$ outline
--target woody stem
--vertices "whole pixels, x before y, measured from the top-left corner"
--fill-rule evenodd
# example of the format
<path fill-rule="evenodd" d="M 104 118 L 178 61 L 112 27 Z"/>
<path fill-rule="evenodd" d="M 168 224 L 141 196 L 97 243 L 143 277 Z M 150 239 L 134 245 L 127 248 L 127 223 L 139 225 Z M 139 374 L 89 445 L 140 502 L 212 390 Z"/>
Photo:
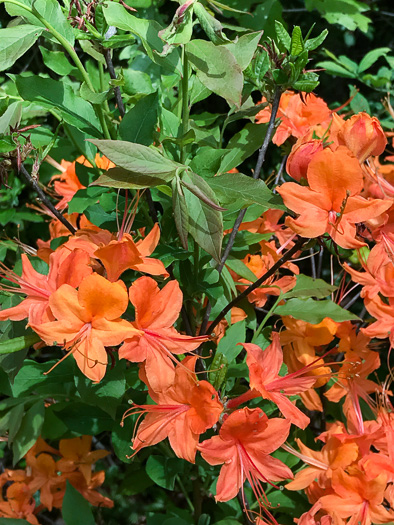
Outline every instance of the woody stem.
<path fill-rule="evenodd" d="M 39 185 L 36 179 L 31 176 L 26 169 L 22 163 L 19 168 L 16 157 L 12 161 L 12 166 L 14 170 L 18 175 L 22 174 L 27 183 L 35 190 L 38 195 L 40 200 L 65 227 L 70 231 L 72 235 L 76 233 L 75 229 L 72 225 L 54 206 L 49 200 Z"/>
<path fill-rule="evenodd" d="M 234 306 L 247 296 L 253 291 L 261 285 L 288 261 L 307 242 L 307 239 L 300 237 L 293 247 L 286 252 L 269 270 L 230 302 L 226 306 L 218 315 L 215 319 L 205 331 L 200 333 L 200 335 L 205 335 L 209 332 L 210 334 L 214 329 L 230 310 Z"/>
<path fill-rule="evenodd" d="M 270 118 L 264 140 L 259 152 L 258 158 L 255 169 L 253 173 L 253 178 L 258 179 L 260 175 L 262 167 L 264 163 L 267 150 L 272 137 L 275 125 L 275 122 L 279 106 L 282 90 L 277 88 L 274 95 Z M 243 208 L 239 213 L 236 219 L 228 241 L 217 269 L 220 274 L 231 251 L 240 226 L 246 214 L 247 208 Z M 201 333 L 206 333 L 206 331 L 212 307 L 210 303 L 208 303 L 201 329 Z"/>

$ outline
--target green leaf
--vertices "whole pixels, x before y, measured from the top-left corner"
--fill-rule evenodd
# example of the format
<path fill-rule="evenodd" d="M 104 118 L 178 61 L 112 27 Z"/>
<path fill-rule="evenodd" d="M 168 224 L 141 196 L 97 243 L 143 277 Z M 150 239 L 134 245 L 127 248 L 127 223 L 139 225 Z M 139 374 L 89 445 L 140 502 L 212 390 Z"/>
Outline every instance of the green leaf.
<path fill-rule="evenodd" d="M 0 30 L 0 71 L 3 71 L 11 67 L 36 41 L 43 31 L 43 28 L 28 24 L 24 24 L 6 28 Z"/>
<path fill-rule="evenodd" d="M 176 45 L 185 44 L 189 42 L 192 36 L 193 28 L 192 13 L 193 15 L 193 6 L 194 0 L 186 0 L 177 10 L 169 26 L 158 33 L 160 38 L 169 46 Z M 161 56 L 163 56 L 167 52 L 166 45 Z"/>
<path fill-rule="evenodd" d="M 321 14 L 329 23 L 333 24 L 338 23 L 353 32 L 357 28 L 364 32 L 368 32 L 368 26 L 371 21 L 369 18 L 362 14 L 362 12 L 369 10 L 369 6 L 366 4 L 357 0 L 305 0 L 305 7 L 309 10 L 317 9 Z"/>
<path fill-rule="evenodd" d="M 120 423 L 114 421 L 110 415 L 102 410 L 98 407 L 76 402 L 68 404 L 64 409 L 60 410 L 56 413 L 57 417 L 72 431 L 80 434 L 95 435 L 105 431 L 111 431 Z"/>
<path fill-rule="evenodd" d="M 231 138 L 226 148 L 227 152 L 222 160 L 218 173 L 225 173 L 239 165 L 253 154 L 256 150 L 260 148 L 264 140 L 267 128 L 267 125 L 263 124 L 248 123 L 243 129 Z"/>
<path fill-rule="evenodd" d="M 239 259 L 229 257 L 226 262 L 226 266 L 229 268 L 242 278 L 246 279 L 251 282 L 255 282 L 257 278 L 255 274 L 251 271 L 245 263 Z"/>
<path fill-rule="evenodd" d="M 294 26 L 294 27 L 291 38 L 290 55 L 295 56 L 299 56 L 304 50 L 304 44 L 302 36 L 301 28 L 298 26 Z"/>
<path fill-rule="evenodd" d="M 242 71 L 234 55 L 224 46 L 216 46 L 211 42 L 197 39 L 190 42 L 186 45 L 186 49 L 187 55 L 193 67 L 196 71 L 197 76 L 203 85 L 218 95 L 226 99 L 230 106 L 235 105 L 240 108 L 243 86 L 243 76 Z"/>
<path fill-rule="evenodd" d="M 287 51 L 290 51 L 291 47 L 291 37 L 280 21 L 276 20 L 275 21 L 275 29 L 277 37 L 279 41 Z"/>
<path fill-rule="evenodd" d="M 33 333 L 28 335 L 19 337 L 9 340 L 0 342 L 0 355 L 8 354 L 20 351 L 31 346 L 36 343 L 40 341 L 41 339 L 37 334 Z"/>
<path fill-rule="evenodd" d="M 103 12 L 108 25 L 116 27 L 125 31 L 129 31 L 140 38 L 143 45 L 150 59 L 159 65 L 177 72 L 180 76 L 182 70 L 180 60 L 180 55 L 177 49 L 167 56 L 161 57 L 160 55 L 163 50 L 163 43 L 158 34 L 163 28 L 155 21 L 137 17 L 132 15 L 121 5 L 114 2 L 104 4 Z"/>
<path fill-rule="evenodd" d="M 224 34 L 222 24 L 214 17 L 210 14 L 200 2 L 196 2 L 194 5 L 194 12 L 197 17 L 200 24 L 206 34 L 211 41 L 216 45 L 222 44 L 232 41 Z"/>
<path fill-rule="evenodd" d="M 58 51 L 51 51 L 42 46 L 39 46 L 43 59 L 44 64 L 50 69 L 60 76 L 65 76 L 71 74 L 79 76 L 79 70 L 69 62 L 64 52 Z"/>
<path fill-rule="evenodd" d="M 68 480 L 62 506 L 62 515 L 66 525 L 95 525 L 95 521 L 93 515 L 90 505 L 86 499 L 72 486 Z"/>
<path fill-rule="evenodd" d="M 236 59 L 242 71 L 246 69 L 250 63 L 253 57 L 259 43 L 261 39 L 263 32 L 258 30 L 257 32 L 249 33 L 241 36 L 236 42 L 225 45 L 229 49 Z"/>
<path fill-rule="evenodd" d="M 63 13 L 60 3 L 56 0 L 19 0 L 19 3 L 31 8 L 40 14 L 42 18 L 54 28 L 59 34 L 65 38 L 71 46 L 74 46 L 75 39 L 73 29 Z M 11 16 L 20 16 L 35 25 L 45 28 L 46 27 L 34 14 L 30 13 L 25 9 L 9 2 L 5 2 L 6 8 L 8 12 Z M 47 31 L 43 34 L 52 40 L 59 42 Z"/>
<path fill-rule="evenodd" d="M 188 224 L 189 233 L 190 233 L 199 246 L 219 262 L 221 255 L 221 248 L 223 236 L 223 222 L 221 212 L 214 209 L 201 200 L 185 188 L 184 193 L 189 217 Z M 215 202 L 216 198 L 215 194 L 205 180 L 195 174 L 185 173 L 182 180 L 187 183 L 197 186 L 211 201 Z"/>
<path fill-rule="evenodd" d="M 92 104 L 102 105 L 111 95 L 111 89 L 103 92 L 96 92 L 91 90 L 85 82 L 83 82 L 80 89 L 79 93 L 82 99 L 88 101 Z"/>
<path fill-rule="evenodd" d="M 320 35 L 314 38 L 306 40 L 304 44 L 304 46 L 305 50 L 310 51 L 314 50 L 322 44 L 326 38 L 328 34 L 328 30 L 324 29 Z"/>
<path fill-rule="evenodd" d="M 321 62 L 320 62 L 316 65 L 317 67 L 325 69 L 327 73 L 338 76 L 348 78 L 356 78 L 356 75 L 347 69 L 340 65 L 330 61 L 323 61 Z"/>
<path fill-rule="evenodd" d="M 391 48 L 385 47 L 381 47 L 383 48 L 378 48 L 371 51 L 366 54 L 360 62 L 358 68 L 358 72 L 360 73 L 370 68 L 380 57 L 384 56 L 391 51 Z"/>
<path fill-rule="evenodd" d="M 222 175 L 208 179 L 208 183 L 215 192 L 222 204 L 237 202 L 240 209 L 255 204 L 263 205 L 265 209 L 281 209 L 286 210 L 280 197 L 272 192 L 261 179 L 254 179 L 240 173 L 227 173 Z"/>
<path fill-rule="evenodd" d="M 5 153 L 7 153 L 16 149 L 16 145 L 11 136 L 6 136 L 0 139 L 0 154 Z"/>
<path fill-rule="evenodd" d="M 188 240 L 189 222 L 188 211 L 185 197 L 182 188 L 181 189 L 179 178 L 174 178 L 172 182 L 172 187 L 173 209 L 176 227 L 183 247 L 186 251 L 188 248 Z"/>
<path fill-rule="evenodd" d="M 243 349 L 243 346 L 237 344 L 245 342 L 246 325 L 244 320 L 236 323 L 229 327 L 226 331 L 224 337 L 220 341 L 217 348 L 217 353 L 223 354 L 226 358 L 228 363 L 231 364 Z"/>
<path fill-rule="evenodd" d="M 85 188 L 77 191 L 68 205 L 68 213 L 83 213 L 90 206 L 98 202 L 100 195 L 106 190 L 100 187 L 91 187 Z"/>
<path fill-rule="evenodd" d="M 90 136 L 101 137 L 102 134 L 100 124 L 91 104 L 76 95 L 70 85 L 64 83 L 60 80 L 55 80 L 48 78 L 44 78 L 34 75 L 18 75 L 16 78 L 16 85 L 19 93 L 24 100 L 38 103 L 44 107 L 49 109 L 53 109 L 57 108 L 65 122 L 90 135 Z"/>
<path fill-rule="evenodd" d="M 32 360 L 25 359 L 23 366 L 16 375 L 12 388 L 14 397 L 19 397 L 23 394 L 26 394 L 34 390 L 36 392 L 53 393 L 55 387 L 59 391 L 66 387 L 66 383 L 70 382 L 74 383 L 74 360 L 67 359 L 62 363 L 54 368 L 48 375 L 43 375 L 50 370 L 58 361 L 53 360 L 42 363 L 38 363 Z"/>
<path fill-rule="evenodd" d="M 331 300 L 323 300 L 317 301 L 311 298 L 305 299 L 298 298 L 288 299 L 285 305 L 280 305 L 275 309 L 275 313 L 282 316 L 290 315 L 296 319 L 300 319 L 313 324 L 319 324 L 326 317 L 331 318 L 333 321 L 340 322 L 359 319 L 357 316 L 342 308 Z"/>
<path fill-rule="evenodd" d="M 283 295 L 282 298 L 287 299 L 299 297 L 314 297 L 320 299 L 325 298 L 338 288 L 336 286 L 330 285 L 321 279 L 314 279 L 308 276 L 302 274 L 297 276 L 296 286 L 291 290 Z"/>
<path fill-rule="evenodd" d="M 182 476 L 185 470 L 185 462 L 178 458 L 167 458 L 160 456 L 150 455 L 146 464 L 146 472 L 151 479 L 158 485 L 163 488 L 170 490 L 174 490 L 176 476 L 178 475 Z"/>
<path fill-rule="evenodd" d="M 308 72 L 301 75 L 296 82 L 292 83 L 292 87 L 297 90 L 305 92 L 310 92 L 314 90 L 319 84 L 319 77 L 316 73 Z"/>
<path fill-rule="evenodd" d="M 144 97 L 138 101 L 133 108 L 126 113 L 119 127 L 120 136 L 123 140 L 148 146 L 153 143 L 153 135 L 157 128 L 158 110 L 159 101 L 157 93 L 153 93 Z"/>
<path fill-rule="evenodd" d="M 24 456 L 37 440 L 41 433 L 41 429 L 44 421 L 45 413 L 44 402 L 43 400 L 39 400 L 28 410 L 24 416 L 20 427 L 13 441 L 13 464 L 15 465 L 18 461 L 24 457 Z"/>
<path fill-rule="evenodd" d="M 116 188 L 121 188 L 138 189 L 155 186 L 171 181 L 174 177 L 178 169 L 183 166 L 163 156 L 156 150 L 143 145 L 124 141 L 108 140 L 91 140 L 105 156 L 118 166 L 109 170 L 95 181 L 93 185 L 98 185 Z"/>

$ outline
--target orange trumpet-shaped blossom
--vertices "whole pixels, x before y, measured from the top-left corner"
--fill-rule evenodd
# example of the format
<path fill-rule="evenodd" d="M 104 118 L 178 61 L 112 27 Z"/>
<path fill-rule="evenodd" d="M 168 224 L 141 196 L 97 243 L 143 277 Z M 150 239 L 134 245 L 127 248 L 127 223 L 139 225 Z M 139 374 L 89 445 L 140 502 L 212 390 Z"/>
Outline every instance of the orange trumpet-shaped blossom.
<path fill-rule="evenodd" d="M 296 438 L 296 442 L 300 450 L 300 454 L 290 447 L 283 445 L 284 449 L 298 457 L 309 466 L 296 473 L 294 480 L 287 484 L 286 488 L 290 490 L 298 490 L 307 488 L 311 483 L 315 481 L 323 488 L 327 487 L 332 476 L 332 472 L 338 468 L 346 468 L 357 460 L 359 456 L 359 448 L 355 442 L 342 443 L 334 436 L 330 436 L 320 452 L 311 449 L 302 443 L 300 439 Z"/>
<path fill-rule="evenodd" d="M 169 274 L 160 260 L 149 257 L 153 252 L 158 244 L 160 237 L 160 230 L 157 222 L 149 233 L 144 239 L 135 243 L 130 234 L 124 233 L 120 239 L 110 241 L 108 245 L 100 248 L 93 254 L 101 260 L 107 272 L 107 276 L 110 281 L 115 281 L 125 270 L 130 269 L 154 275 L 159 275 L 167 278 Z"/>
<path fill-rule="evenodd" d="M 152 278 L 145 276 L 135 280 L 129 290 L 129 298 L 135 309 L 135 321 L 131 324 L 135 329 L 135 334 L 128 338 L 119 350 L 119 357 L 134 362 L 145 362 L 145 368 L 151 387 L 155 390 L 161 390 L 174 379 L 174 367 L 173 362 L 177 360 L 172 354 L 182 354 L 194 350 L 203 342 L 209 340 L 208 336 L 191 337 L 179 334 L 173 326 L 178 318 L 182 305 L 183 295 L 177 280 L 170 281 L 160 290 L 157 284 Z"/>
<path fill-rule="evenodd" d="M 54 319 L 49 306 L 49 300 L 52 294 L 63 284 L 68 284 L 74 287 L 78 286 L 83 279 L 92 273 L 89 263 L 90 259 L 88 255 L 81 250 L 74 250 L 70 253 L 59 249 L 49 257 L 49 272 L 47 276 L 36 271 L 26 255 L 22 254 L 22 274 L 20 277 L 0 263 L 0 275 L 19 286 L 18 288 L 1 285 L 2 289 L 26 295 L 25 299 L 16 306 L 0 311 L 0 322 L 9 319 L 17 321 L 27 318 L 30 323 L 40 323 L 49 321 Z"/>
<path fill-rule="evenodd" d="M 248 300 L 253 303 L 258 307 L 263 307 L 267 300 L 269 295 L 277 296 L 290 290 L 296 285 L 296 276 L 284 276 L 279 278 L 273 274 L 258 288 L 251 292 L 248 296 Z M 262 255 L 247 255 L 243 262 L 255 274 L 257 279 L 261 277 L 280 259 L 281 255 L 277 253 L 276 247 L 274 241 L 270 242 L 260 242 Z M 291 262 L 287 262 L 282 266 L 295 274 L 299 273 L 298 267 Z M 245 283 L 247 286 L 237 284 L 237 287 L 242 293 L 251 282 L 243 278 L 237 278 L 238 283 Z"/>
<path fill-rule="evenodd" d="M 388 300 L 389 304 L 384 303 L 378 295 L 371 299 L 367 296 L 364 300 L 365 307 L 370 314 L 377 319 L 377 320 L 366 328 L 361 329 L 363 333 L 369 337 L 375 337 L 381 339 L 389 337 L 391 346 L 394 346 L 394 298 L 389 298 Z"/>
<path fill-rule="evenodd" d="M 73 354 L 79 368 L 91 380 L 99 382 L 106 373 L 107 357 L 105 346 L 115 346 L 121 343 L 129 336 L 139 331 L 128 322 L 119 318 L 126 311 L 128 300 L 127 292 L 122 282 L 111 283 L 103 277 L 97 274 L 92 274 L 84 279 L 81 283 L 78 291 L 74 288 L 67 284 L 62 285 L 49 299 L 49 305 L 56 321 L 40 324 L 34 324 L 30 325 L 48 345 L 62 345 Z"/>
<path fill-rule="evenodd" d="M 361 471 L 353 469 L 351 475 L 341 469 L 337 469 L 333 474 L 332 481 L 333 494 L 323 495 L 320 499 L 323 508 L 333 517 L 335 512 L 342 519 L 350 518 L 347 525 L 364 525 L 388 523 L 394 521 L 394 510 L 387 510 L 384 505 L 384 494 L 386 489 L 387 481 L 386 475 L 382 474 L 371 480 Z"/>
<path fill-rule="evenodd" d="M 251 389 L 258 392 L 264 399 L 268 399 L 274 402 L 285 417 L 292 423 L 301 428 L 305 428 L 309 423 L 309 418 L 296 407 L 288 398 L 288 396 L 296 395 L 310 388 L 316 381 L 315 377 L 304 375 L 305 369 L 280 377 L 279 372 L 283 363 L 283 354 L 280 343 L 279 333 L 272 332 L 272 342 L 264 351 L 257 345 L 250 343 L 242 344 L 247 353 L 246 362 L 248 366 L 250 375 L 250 385 Z"/>
<path fill-rule="evenodd" d="M 363 187 L 363 174 L 356 158 L 352 157 L 348 149 L 344 147 L 340 147 L 334 152 L 327 148 L 315 155 L 309 164 L 307 172 L 309 187 L 304 187 L 292 182 L 283 184 L 278 190 L 288 208 L 300 215 L 296 219 L 287 216 L 286 223 L 294 232 L 304 237 L 315 238 L 327 232 L 340 247 L 352 249 L 361 247 L 366 244 L 356 239 L 356 224 L 376 217 L 388 209 L 391 205 L 391 201 L 375 200 L 367 200 L 359 195 Z"/>
<path fill-rule="evenodd" d="M 365 272 L 360 272 L 352 268 L 346 263 L 342 266 L 350 275 L 354 282 L 359 283 L 363 286 L 361 297 L 367 296 L 372 299 L 380 293 L 386 297 L 394 297 L 394 266 L 392 261 L 388 255 L 383 242 L 379 243 L 374 246 L 369 254 L 366 264 L 362 261 Z"/>
<path fill-rule="evenodd" d="M 361 112 L 344 121 L 342 126 L 337 133 L 336 139 L 339 145 L 345 145 L 362 164 L 369 156 L 378 156 L 383 153 L 387 144 L 387 139 L 378 119 L 369 115 L 365 112 Z"/>
<path fill-rule="evenodd" d="M 364 431 L 364 423 L 359 399 L 362 398 L 366 403 L 371 404 L 369 400 L 368 393 L 377 392 L 381 390 L 381 386 L 366 378 L 380 366 L 380 362 L 379 353 L 370 351 L 366 347 L 363 352 L 348 351 L 336 376 L 336 382 L 324 395 L 332 402 L 338 403 L 343 396 L 346 396 L 343 408 L 349 423 L 349 419 L 355 429 L 356 427 L 361 435 Z"/>
<path fill-rule="evenodd" d="M 199 381 L 194 372 L 197 356 L 188 356 L 176 367 L 174 381 L 166 390 L 155 392 L 152 387 L 142 365 L 140 372 L 140 377 L 148 387 L 149 393 L 156 405 L 135 405 L 125 413 L 124 418 L 133 413 L 147 414 L 138 428 L 137 434 L 133 440 L 132 448 L 136 453 L 144 447 L 154 445 L 168 437 L 171 446 L 177 456 L 194 464 L 199 436 L 216 423 L 223 409 L 223 405 L 219 400 L 217 392 L 211 384 L 205 380 Z"/>
<path fill-rule="evenodd" d="M 307 179 L 307 170 L 310 162 L 316 153 L 320 152 L 324 149 L 323 140 L 321 139 L 311 139 L 307 141 L 305 137 L 301 137 L 293 147 L 288 157 L 286 164 L 286 170 L 289 175 L 298 182 L 300 182 L 302 178 Z"/>
<path fill-rule="evenodd" d="M 277 116 L 281 121 L 277 129 L 273 138 L 273 143 L 279 146 L 285 142 L 288 137 L 292 136 L 298 138 L 306 134 L 309 130 L 309 128 L 318 124 L 328 124 L 331 116 L 331 112 L 324 100 L 316 96 L 312 93 L 307 93 L 298 94 L 291 92 L 284 92 L 281 97 Z M 256 123 L 265 123 L 269 121 L 271 114 L 271 109 L 266 107 L 256 115 Z"/>
<path fill-rule="evenodd" d="M 211 465 L 222 465 L 216 488 L 216 501 L 228 501 L 236 496 L 240 488 L 243 494 L 243 483 L 248 480 L 261 507 L 269 505 L 261 482 L 270 483 L 294 477 L 291 470 L 279 460 L 269 455 L 279 448 L 287 438 L 290 428 L 290 421 L 278 418 L 269 419 L 260 408 L 251 409 L 245 408 L 236 410 L 225 419 L 218 435 L 201 443 L 198 447 L 203 458 Z"/>
<path fill-rule="evenodd" d="M 32 525 L 40 525 L 34 513 L 36 504 L 29 486 L 25 482 L 15 481 L 7 488 L 5 494 L 6 498 L 5 501 L 0 494 L 0 518 L 12 518 L 20 520 L 25 520 Z"/>
<path fill-rule="evenodd" d="M 62 473 L 78 470 L 82 473 L 88 485 L 91 481 L 92 473 L 92 465 L 97 461 L 107 456 L 111 452 L 104 450 L 99 450 L 91 451 L 92 436 L 85 435 L 83 436 L 71 439 L 64 439 L 59 442 L 59 451 L 62 457 L 57 463 L 58 468 Z"/>
<path fill-rule="evenodd" d="M 325 365 L 323 360 L 317 362 L 316 350 L 320 350 L 321 346 L 327 345 L 333 341 L 338 325 L 339 324 L 326 317 L 321 323 L 314 325 L 304 321 L 295 319 L 290 316 L 284 316 L 281 320 L 286 328 L 280 334 L 280 340 L 283 347 L 283 353 L 284 361 L 288 368 L 289 372 L 294 372 L 314 363 L 314 364 L 321 363 L 322 367 L 311 367 L 311 369 L 304 372 L 306 376 L 314 376 L 316 381 L 312 388 L 299 394 L 304 405 L 310 410 L 322 411 L 323 409 L 320 398 L 314 389 L 322 386 L 328 382 L 330 377 L 331 369 Z"/>

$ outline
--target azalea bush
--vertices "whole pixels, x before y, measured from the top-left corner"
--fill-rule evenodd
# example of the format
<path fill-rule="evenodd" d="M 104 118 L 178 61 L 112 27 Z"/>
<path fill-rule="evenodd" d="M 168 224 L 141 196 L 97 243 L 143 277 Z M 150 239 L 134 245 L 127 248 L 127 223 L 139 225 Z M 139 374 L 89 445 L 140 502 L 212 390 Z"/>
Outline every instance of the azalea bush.
<path fill-rule="evenodd" d="M 0 222 L 4 228 L 0 249 L 0 386 L 1 467 L 0 525 L 93 524 L 201 525 L 272 524 L 368 525 L 394 522 L 394 417 L 392 393 L 394 221 L 394 112 L 391 102 L 394 57 L 390 52 L 391 28 L 383 25 L 379 34 L 388 36 L 385 48 L 373 38 L 378 7 L 351 0 L 290 2 L 245 0 L 156 2 L 149 0 L 1 0 L 0 45 Z"/>

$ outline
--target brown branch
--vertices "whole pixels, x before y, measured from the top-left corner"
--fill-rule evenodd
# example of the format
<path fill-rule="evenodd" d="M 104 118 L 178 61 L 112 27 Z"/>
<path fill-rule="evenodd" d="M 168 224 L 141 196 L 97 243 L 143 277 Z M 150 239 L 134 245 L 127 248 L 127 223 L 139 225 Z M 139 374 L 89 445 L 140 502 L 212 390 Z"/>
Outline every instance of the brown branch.
<path fill-rule="evenodd" d="M 111 49 L 104 49 L 103 52 L 109 74 L 112 80 L 117 80 L 117 76 L 113 65 L 111 53 Z M 125 116 L 125 107 L 122 98 L 121 92 L 119 86 L 114 86 L 114 92 L 119 112 L 122 118 Z"/>
<path fill-rule="evenodd" d="M 199 335 L 206 335 L 208 331 L 212 332 L 214 329 L 230 310 L 234 306 L 247 296 L 253 291 L 261 285 L 289 260 L 306 243 L 308 239 L 302 238 L 300 237 L 296 242 L 293 247 L 286 252 L 268 271 L 237 296 L 224 308 L 206 330 Z"/>
<path fill-rule="evenodd" d="M 259 150 L 258 158 L 255 169 L 253 173 L 253 178 L 258 179 L 260 175 L 262 167 L 264 163 L 266 154 L 275 126 L 275 122 L 279 106 L 282 90 L 278 87 L 275 92 L 271 110 L 271 114 L 266 133 L 263 143 Z M 237 233 L 246 213 L 247 209 L 246 207 L 239 212 L 230 235 L 219 265 L 217 268 L 219 275 L 222 271 L 226 261 L 233 247 Z M 209 320 L 212 307 L 210 303 L 208 303 L 202 324 L 200 333 L 205 333 Z"/>
<path fill-rule="evenodd" d="M 31 176 L 22 163 L 18 166 L 18 162 L 16 158 L 12 158 L 12 166 L 14 170 L 18 175 L 22 175 L 28 184 L 34 189 L 42 203 L 48 208 L 51 212 L 72 234 L 76 234 L 76 229 L 72 225 L 55 207 L 50 201 L 45 194 L 39 185 L 37 179 Z"/>

